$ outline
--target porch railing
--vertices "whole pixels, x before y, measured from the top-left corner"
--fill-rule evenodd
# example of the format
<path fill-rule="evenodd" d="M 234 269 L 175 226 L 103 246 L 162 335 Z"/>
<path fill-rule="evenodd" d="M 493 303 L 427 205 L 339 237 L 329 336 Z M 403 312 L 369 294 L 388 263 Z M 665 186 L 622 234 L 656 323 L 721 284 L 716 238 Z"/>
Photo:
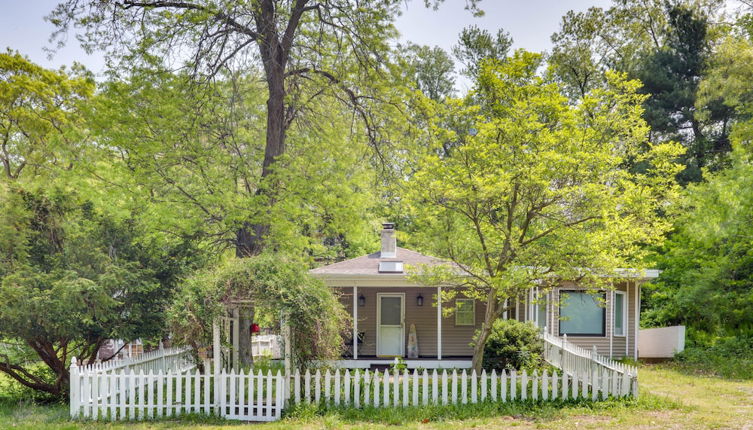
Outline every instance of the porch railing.
<path fill-rule="evenodd" d="M 569 375 L 590 385 L 604 379 L 615 379 L 629 381 L 629 394 L 637 398 L 638 394 L 638 368 L 621 363 L 597 353 L 596 346 L 589 350 L 567 341 L 567 336 L 559 337 L 554 336 L 544 331 L 542 337 L 544 344 L 544 359 L 549 363 Z"/>

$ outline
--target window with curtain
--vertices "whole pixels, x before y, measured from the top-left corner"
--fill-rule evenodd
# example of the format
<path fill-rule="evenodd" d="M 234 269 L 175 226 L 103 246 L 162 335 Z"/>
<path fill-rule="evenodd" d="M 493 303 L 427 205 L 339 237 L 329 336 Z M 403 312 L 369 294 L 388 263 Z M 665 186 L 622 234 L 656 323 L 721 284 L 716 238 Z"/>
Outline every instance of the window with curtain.
<path fill-rule="evenodd" d="M 475 326 L 475 303 L 474 299 L 470 299 L 458 298 L 456 300 L 455 325 L 462 326 Z"/>
<path fill-rule="evenodd" d="M 626 296 L 624 292 L 615 292 L 614 303 L 614 336 L 625 336 L 625 329 L 627 324 L 626 319 L 627 314 L 626 307 L 627 302 L 625 298 Z"/>
<path fill-rule="evenodd" d="M 582 291 L 561 291 L 560 310 L 560 335 L 566 334 L 569 336 L 605 336 L 605 323 L 606 309 L 600 305 L 605 298 L 605 293 L 593 295 Z"/>

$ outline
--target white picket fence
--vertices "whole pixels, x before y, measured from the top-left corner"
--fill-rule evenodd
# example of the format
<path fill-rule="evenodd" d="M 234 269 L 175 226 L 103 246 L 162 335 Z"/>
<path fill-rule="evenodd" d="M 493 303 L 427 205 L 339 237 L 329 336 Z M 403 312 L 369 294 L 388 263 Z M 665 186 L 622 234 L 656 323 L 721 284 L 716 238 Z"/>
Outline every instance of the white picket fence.
<path fill-rule="evenodd" d="M 164 372 L 171 370 L 177 370 L 182 371 L 189 370 L 195 367 L 190 347 L 182 347 L 164 348 L 161 343 L 159 348 L 155 350 L 141 354 L 135 357 L 126 357 L 122 359 L 114 359 L 109 361 L 99 362 L 83 366 L 75 366 L 81 370 L 105 373 L 111 373 L 118 370 L 127 369 L 133 372 L 137 372 L 141 370 L 145 372 L 150 371 L 154 373 L 160 370 Z M 72 367 L 77 364 L 75 357 L 72 361 Z"/>
<path fill-rule="evenodd" d="M 265 375 L 261 372 L 222 372 L 217 376 L 207 373 L 173 370 L 152 372 L 146 371 L 131 372 L 127 369 L 104 373 L 92 370 L 71 368 L 71 383 L 70 412 L 72 418 L 100 420 L 138 420 L 178 416 L 188 414 L 212 414 L 226 418 L 247 421 L 272 421 L 280 418 L 284 401 L 284 378 L 280 372 L 274 375 L 270 371 Z"/>
<path fill-rule="evenodd" d="M 630 380 L 628 376 L 618 377 L 617 373 L 599 375 L 590 379 L 582 379 L 575 375 L 545 371 L 532 373 L 512 371 L 471 373 L 454 371 L 432 372 L 425 370 L 383 371 L 326 371 L 322 373 L 318 370 L 313 374 L 308 371 L 302 375 L 297 371 L 293 374 L 291 400 L 297 403 L 313 403 L 337 406 L 343 405 L 357 407 L 369 406 L 378 407 L 398 407 L 476 403 L 488 401 L 512 401 L 570 399 L 584 398 L 594 400 L 602 400 L 610 397 L 621 397 L 630 395 Z"/>
<path fill-rule="evenodd" d="M 553 336 L 545 331 L 542 335 L 544 343 L 544 356 L 545 360 L 565 373 L 581 381 L 591 384 L 595 381 L 605 379 L 609 380 L 614 378 L 629 381 L 629 395 L 638 398 L 638 371 L 636 367 L 624 364 L 598 354 L 594 345 L 591 351 L 567 341 L 567 336 L 559 337 Z"/>
<path fill-rule="evenodd" d="M 375 407 L 397 407 L 464 404 L 484 402 L 543 401 L 562 399 L 589 399 L 593 401 L 638 395 L 637 369 L 614 361 L 555 337 L 544 335 L 545 360 L 562 370 L 558 372 L 495 371 L 485 372 L 412 370 L 392 371 L 331 370 L 289 374 L 255 371 L 223 370 L 216 374 L 209 371 L 201 373 L 186 361 L 190 350 L 166 350 L 128 365 L 102 363 L 89 366 L 77 366 L 74 359 L 71 368 L 70 417 L 100 420 L 137 420 L 193 414 L 211 414 L 229 419 L 248 421 L 272 421 L 280 418 L 286 403 L 311 403 L 324 406 Z"/>

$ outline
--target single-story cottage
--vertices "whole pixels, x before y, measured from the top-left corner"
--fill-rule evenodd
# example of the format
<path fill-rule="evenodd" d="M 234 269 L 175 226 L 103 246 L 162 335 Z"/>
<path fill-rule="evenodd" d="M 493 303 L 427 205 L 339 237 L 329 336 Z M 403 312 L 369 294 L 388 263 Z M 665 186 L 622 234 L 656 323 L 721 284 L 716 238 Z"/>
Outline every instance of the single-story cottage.
<path fill-rule="evenodd" d="M 450 305 L 456 310 L 451 315 L 443 316 L 442 290 L 445 286 L 428 287 L 410 282 L 405 271 L 407 266 L 447 264 L 446 261 L 396 246 L 394 223 L 384 223 L 381 235 L 381 251 L 310 270 L 310 274 L 320 279 L 338 292 L 352 319 L 352 337 L 348 341 L 348 352 L 333 365 L 348 368 L 368 368 L 393 362 L 395 357 L 404 357 L 409 368 L 470 368 L 473 349 L 470 343 L 476 330 L 480 328 L 484 318 L 485 302 L 457 294 Z M 540 298 L 538 288 L 530 289 L 527 296 L 515 302 L 503 318 L 531 321 L 555 336 L 567 335 L 568 341 L 590 349 L 595 345 L 599 354 L 616 358 L 630 357 L 637 359 L 640 299 L 641 284 L 659 275 L 657 270 L 649 270 L 639 273 L 628 271 L 619 278 L 628 279 L 614 283 L 614 288 L 591 294 L 574 282 L 563 282 Z"/>

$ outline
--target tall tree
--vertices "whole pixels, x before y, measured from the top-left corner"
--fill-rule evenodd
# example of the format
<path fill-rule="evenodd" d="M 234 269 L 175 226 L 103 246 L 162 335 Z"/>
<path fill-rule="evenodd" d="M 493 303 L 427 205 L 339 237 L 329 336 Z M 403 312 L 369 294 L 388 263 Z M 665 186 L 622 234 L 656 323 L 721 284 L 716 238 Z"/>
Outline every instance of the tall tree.
<path fill-rule="evenodd" d="M 0 184 L 0 229 L 4 238 L 0 242 L 0 337 L 3 343 L 0 353 L 0 370 L 24 386 L 58 397 L 67 397 L 70 359 L 75 356 L 85 364 L 95 363 L 100 348 L 107 339 L 146 340 L 162 339 L 165 335 L 165 312 L 178 281 L 198 258 L 197 250 L 185 242 L 167 241 L 158 236 L 145 234 L 134 217 L 123 219 L 108 214 L 72 193 L 50 189 L 49 185 L 31 190 Z"/>
<path fill-rule="evenodd" d="M 413 149 L 419 154 L 407 186 L 422 244 L 433 252 L 453 260 L 461 269 L 460 273 L 439 270 L 416 274 L 418 281 L 434 283 L 439 280 L 468 287 L 471 296 L 487 303 L 484 321 L 475 338 L 473 367 L 480 370 L 484 347 L 493 323 L 504 313 L 506 300 L 519 298 L 538 281 L 550 278 L 549 289 L 560 279 L 577 280 L 589 288 L 606 288 L 617 267 L 637 267 L 644 253 L 642 245 L 659 243 L 672 223 L 658 214 L 675 196 L 677 187 L 673 177 L 679 167 L 671 161 L 683 151 L 677 144 L 653 144 L 647 141 L 648 128 L 641 118 L 641 104 L 646 98 L 636 93 L 639 84 L 611 72 L 607 88 L 590 92 L 579 105 L 570 105 L 560 86 L 537 75 L 541 56 L 520 51 L 502 63 L 487 61 L 482 64 L 474 92 L 464 101 L 450 101 L 431 124 L 432 140 L 427 147 Z M 443 126 L 443 117 L 465 117 L 476 133 L 460 134 Z M 625 169 L 626 160 L 636 158 L 650 166 L 642 174 Z M 442 150 L 447 139 L 456 142 L 449 152 Z"/>
<path fill-rule="evenodd" d="M 705 181 L 687 188 L 682 200 L 682 210 L 671 238 L 657 255 L 657 265 L 663 269 L 661 276 L 647 291 L 644 307 L 645 319 L 648 325 L 683 324 L 689 327 L 689 338 L 695 345 L 706 346 L 722 337 L 749 337 L 751 324 L 751 298 L 753 294 L 753 263 L 749 252 L 753 238 L 751 214 L 753 168 L 751 162 L 753 142 L 753 42 L 747 30 L 748 18 L 743 18 L 738 28 L 729 34 L 716 48 L 711 60 L 709 69 L 700 84 L 698 105 L 700 112 L 714 100 L 720 100 L 726 107 L 735 111 L 730 138 L 733 147 L 729 168 L 708 174 Z M 736 339 L 735 344 L 743 344 L 742 339 Z"/>
<path fill-rule="evenodd" d="M 455 82 L 454 75 L 454 63 L 451 57 L 441 48 L 437 46 L 433 47 L 417 45 L 409 43 L 406 47 L 402 47 L 406 57 L 406 67 L 409 78 L 417 89 L 433 100 L 438 101 L 453 95 Z"/>
<path fill-rule="evenodd" d="M 712 44 L 718 32 L 711 25 L 720 15 L 722 2 L 715 0 L 696 2 L 665 2 L 661 0 L 648 0 L 636 2 L 617 0 L 609 9 L 591 8 L 585 12 L 568 12 L 563 18 L 561 29 L 552 36 L 553 48 L 549 59 L 553 75 L 563 83 L 572 100 L 577 101 L 590 90 L 605 86 L 605 70 L 617 70 L 643 82 L 644 86 L 641 91 L 649 95 L 645 105 L 645 118 L 651 127 L 653 140 L 679 140 L 689 149 L 682 160 L 687 167 L 677 178 L 684 183 L 701 180 L 701 168 L 723 165 L 724 154 L 730 151 L 728 136 L 731 111 L 717 101 L 703 108 L 709 114 L 703 117 L 697 115 L 696 102 L 697 86 L 705 72 Z"/>
<path fill-rule="evenodd" d="M 721 103 L 711 101 L 704 108 L 706 116 L 699 115 L 696 108 L 699 83 L 706 72 L 708 60 L 711 54 L 711 46 L 708 38 L 709 18 L 698 11 L 685 6 L 672 6 L 667 12 L 669 24 L 665 46 L 645 58 L 633 74 L 645 84 L 640 91 L 650 95 L 645 104 L 646 110 L 645 117 L 656 139 L 673 139 L 681 142 L 688 148 L 684 161 L 686 168 L 678 177 L 683 183 L 700 181 L 704 167 L 718 167 L 721 158 L 731 150 L 728 137 L 729 131 L 728 123 L 734 111 Z"/>
<path fill-rule="evenodd" d="M 163 58 L 174 64 L 186 63 L 194 81 L 212 80 L 223 70 L 260 69 L 266 94 L 264 146 L 260 170 L 254 174 L 256 180 L 245 183 L 252 186 L 253 202 L 259 208 L 271 208 L 265 213 L 256 210 L 245 216 L 237 214 L 234 242 L 236 253 L 240 258 L 259 254 L 266 246 L 271 227 L 272 210 L 280 200 L 281 185 L 275 179 L 276 164 L 286 154 L 288 132 L 293 124 L 300 121 L 321 95 L 336 92 L 333 99 L 349 106 L 366 127 L 371 145 L 375 148 L 383 145 L 376 130 L 375 111 L 367 107 L 381 98 L 372 91 L 374 87 L 366 84 L 386 76 L 388 41 L 396 35 L 392 22 L 401 3 L 397 0 L 370 0 L 364 3 L 355 3 L 348 0 L 241 0 L 194 0 L 190 1 L 126 0 L 103 2 L 96 0 L 68 0 L 57 7 L 49 18 L 64 33 L 70 25 L 84 26 L 85 47 L 105 49 L 129 69 L 136 63 L 149 65 L 154 58 Z M 244 310 L 241 323 L 248 326 L 249 312 Z M 246 344 L 247 330 L 241 330 Z M 243 355 L 244 362 L 248 363 L 250 355 Z"/>
<path fill-rule="evenodd" d="M 501 28 L 494 35 L 487 30 L 481 29 L 474 24 L 463 29 L 460 34 L 458 44 L 452 48 L 452 53 L 465 68 L 461 72 L 473 80 L 477 76 L 481 63 L 486 59 L 503 60 L 508 54 L 513 42 L 511 36 Z"/>
<path fill-rule="evenodd" d="M 83 68 L 75 65 L 72 71 L 44 69 L 15 52 L 0 54 L 0 119 L 2 174 L 0 178 L 0 313 L 0 370 L 22 385 L 59 397 L 67 396 L 69 361 L 74 354 L 84 362 L 93 362 L 103 341 L 113 338 L 129 340 L 159 338 L 164 335 L 164 312 L 178 278 L 200 257 L 189 241 L 168 239 L 151 231 L 147 235 L 141 218 L 144 208 L 131 208 L 125 211 L 105 211 L 84 197 L 90 176 L 79 174 L 91 168 L 94 161 L 86 113 L 94 90 L 94 81 Z"/>
<path fill-rule="evenodd" d="M 389 39 L 396 35 L 392 22 L 402 2 L 395 0 L 372 0 L 358 4 L 347 0 L 290 0 L 280 1 L 266 0 L 222 1 L 206 0 L 185 1 L 141 0 L 95 1 L 68 0 L 57 7 L 49 19 L 64 32 L 73 24 L 86 28 L 83 38 L 86 47 L 107 49 L 113 56 L 124 58 L 127 68 L 140 59 L 156 56 L 179 62 L 187 61 L 194 74 L 209 78 L 226 68 L 247 67 L 249 61 L 260 61 L 267 94 L 264 156 L 260 176 L 264 180 L 272 175 L 274 162 L 285 152 L 287 129 L 305 112 L 308 104 L 327 88 L 340 89 L 339 99 L 354 109 L 370 130 L 369 136 L 373 145 L 380 144 L 374 128 L 373 113 L 366 107 L 376 99 L 358 86 L 377 78 L 385 69 Z M 238 256 L 254 255 L 261 251 L 270 226 L 258 220 L 247 220 L 237 229 L 236 248 Z M 272 183 L 257 188 L 257 193 L 273 201 L 276 188 Z M 466 6 L 475 11 L 477 0 L 470 0 Z M 440 2 L 425 0 L 426 6 Z"/>
<path fill-rule="evenodd" d="M 0 55 L 0 158 L 3 181 L 15 181 L 49 173 L 54 166 L 68 168 L 77 159 L 82 147 L 82 102 L 88 99 L 94 91 L 93 78 L 80 66 L 74 66 L 71 74 L 64 69 L 57 71 L 45 69 L 31 62 L 19 53 L 9 51 Z"/>

